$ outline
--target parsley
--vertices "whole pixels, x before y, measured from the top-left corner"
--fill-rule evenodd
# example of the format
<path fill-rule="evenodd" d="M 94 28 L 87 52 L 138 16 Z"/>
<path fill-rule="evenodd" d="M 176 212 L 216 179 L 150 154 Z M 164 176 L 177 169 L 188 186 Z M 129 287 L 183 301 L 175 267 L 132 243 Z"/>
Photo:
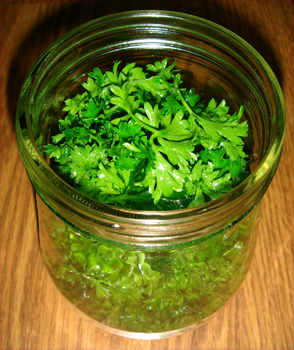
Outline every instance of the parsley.
<path fill-rule="evenodd" d="M 50 144 L 44 146 L 45 152 L 52 158 L 55 171 L 78 190 L 97 200 L 125 208 L 142 209 L 142 203 L 146 200 L 146 208 L 157 210 L 176 209 L 198 205 L 217 198 L 228 192 L 246 178 L 249 174 L 243 138 L 247 136 L 248 126 L 246 121 L 240 122 L 244 108 L 230 115 L 224 99 L 218 105 L 213 97 L 206 107 L 193 89 L 181 88 L 181 76 L 175 68 L 176 60 L 170 66 L 167 59 L 146 66 L 146 71 L 132 63 L 119 70 L 120 62 L 115 62 L 112 71 L 108 71 L 103 74 L 99 68 L 94 68 L 87 80 L 82 86 L 86 91 L 66 100 L 64 109 L 65 117 L 59 120 L 59 133 L 53 136 Z"/>
<path fill-rule="evenodd" d="M 114 62 L 113 69 L 104 73 L 98 68 L 94 68 L 82 86 L 86 92 L 65 100 L 64 117 L 58 121 L 59 130 L 43 148 L 52 160 L 52 167 L 66 181 L 82 193 L 99 201 L 120 207 L 139 210 L 173 210 L 193 207 L 218 198 L 235 187 L 249 175 L 248 158 L 245 152 L 243 139 L 248 135 L 247 121 L 241 121 L 244 110 L 243 106 L 231 115 L 224 99 L 218 104 L 213 97 L 206 106 L 195 90 L 181 87 L 182 81 L 175 60 L 170 66 L 167 59 L 147 65 L 145 70 L 131 62 L 120 69 L 121 62 Z M 80 309 L 95 320 L 111 327 L 133 332 L 163 332 L 181 328 L 200 322 L 222 306 L 238 288 L 247 270 L 247 253 L 251 246 L 250 231 L 256 217 L 253 212 L 238 224 L 199 243 L 170 249 L 147 250 L 113 245 L 80 233 L 58 220 L 52 226 L 52 238 L 55 243 L 56 252 L 44 251 L 44 255 L 55 282 L 63 293 Z"/>
<path fill-rule="evenodd" d="M 257 211 L 253 211 L 238 224 L 200 243 L 163 250 L 145 250 L 135 246 L 133 249 L 104 242 L 96 238 L 78 232 L 58 219 L 53 222 L 50 240 L 54 241 L 54 250 L 43 250 L 44 258 L 54 281 L 63 294 L 79 309 L 95 320 L 108 326 L 131 332 L 142 332 L 146 333 L 171 331 L 199 323 L 226 303 L 239 287 L 248 269 L 248 255 L 252 248 L 251 228 L 255 221 Z M 141 194 L 136 197 L 137 203 L 150 201 L 150 194 Z M 182 200 L 183 192 L 177 192 L 173 198 L 175 202 Z M 194 200 L 196 206 L 201 194 L 197 194 Z"/>

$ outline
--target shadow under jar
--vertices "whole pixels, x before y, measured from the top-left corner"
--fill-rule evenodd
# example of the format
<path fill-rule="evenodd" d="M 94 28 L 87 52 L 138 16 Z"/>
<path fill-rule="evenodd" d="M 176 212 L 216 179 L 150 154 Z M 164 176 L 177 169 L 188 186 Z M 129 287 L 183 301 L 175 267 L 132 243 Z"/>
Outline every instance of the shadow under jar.
<path fill-rule="evenodd" d="M 254 251 L 257 233 L 258 205 L 275 173 L 279 162 L 285 130 L 285 108 L 281 89 L 271 69 L 253 48 L 233 33 L 217 25 L 197 17 L 171 12 L 146 11 L 121 13 L 101 18 L 81 26 L 57 40 L 36 62 L 25 81 L 20 95 L 17 113 L 16 128 L 19 151 L 37 195 L 40 247 L 43 260 L 56 287 L 76 310 L 103 329 L 122 336 L 145 339 L 164 338 L 190 331 L 216 312 L 233 296 L 246 276 Z M 88 198 L 64 182 L 50 167 L 50 161 L 42 149 L 57 130 L 58 120 L 63 117 L 64 100 L 76 95 L 94 67 L 99 67 L 102 71 L 111 70 L 114 61 L 122 61 L 122 65 L 133 62 L 140 66 L 167 58 L 177 61 L 185 86 L 192 87 L 204 98 L 225 99 L 231 110 L 237 110 L 243 104 L 245 108 L 244 116 L 249 126 L 249 136 L 244 140 L 250 159 L 251 174 L 244 182 L 222 197 L 194 208 L 157 212 L 120 209 Z"/>

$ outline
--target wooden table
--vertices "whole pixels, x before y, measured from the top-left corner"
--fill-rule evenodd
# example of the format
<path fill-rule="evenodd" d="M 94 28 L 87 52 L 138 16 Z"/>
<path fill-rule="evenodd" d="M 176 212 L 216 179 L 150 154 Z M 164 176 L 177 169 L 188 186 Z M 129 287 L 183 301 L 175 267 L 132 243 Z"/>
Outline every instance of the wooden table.
<path fill-rule="evenodd" d="M 1 282 L 1 349 L 52 350 L 81 349 L 124 350 L 170 350 L 223 349 L 228 350 L 255 349 L 294 349 L 294 312 L 293 308 L 294 284 L 293 173 L 293 127 L 294 117 L 293 94 L 293 37 L 294 21 L 293 2 L 289 0 L 227 1 L 198 1 L 194 0 L 166 1 L 161 0 L 119 1 L 64 2 L 52 1 L 2 1 L 0 6 L 2 23 L 1 74 Z M 213 21 L 233 31 L 242 37 L 261 53 L 275 72 L 284 92 L 288 116 L 288 125 L 283 154 L 278 170 L 263 200 L 258 241 L 256 251 L 250 271 L 242 287 L 237 294 L 222 311 L 204 325 L 192 332 L 165 340 L 143 341 L 124 338 L 106 333 L 80 318 L 63 300 L 54 287 L 42 263 L 39 253 L 34 193 L 19 155 L 15 137 L 14 121 L 18 96 L 21 85 L 32 64 L 47 46 L 68 30 L 89 20 L 114 12 L 138 9 L 165 9 L 193 14 Z"/>

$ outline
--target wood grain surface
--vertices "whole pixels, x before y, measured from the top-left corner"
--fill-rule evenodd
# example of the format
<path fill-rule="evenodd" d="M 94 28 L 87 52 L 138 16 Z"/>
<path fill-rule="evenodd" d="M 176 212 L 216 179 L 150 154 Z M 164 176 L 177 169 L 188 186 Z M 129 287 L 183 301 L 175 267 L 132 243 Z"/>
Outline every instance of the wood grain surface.
<path fill-rule="evenodd" d="M 293 94 L 293 28 L 293 1 L 282 0 L 234 1 L 199 1 L 195 0 L 165 1 L 161 0 L 119 1 L 62 2 L 58 1 L 2 1 L 0 5 L 1 33 L 1 147 L 1 204 L 1 273 L 0 277 L 1 309 L 0 348 L 7 350 L 25 349 L 30 350 L 75 350 L 159 350 L 234 349 L 289 350 L 294 349 L 294 265 L 293 188 L 293 125 L 294 117 Z M 258 242 L 251 268 L 243 285 L 237 294 L 221 312 L 195 331 L 169 339 L 149 341 L 134 340 L 108 334 L 80 318 L 63 300 L 53 285 L 41 261 L 38 244 L 36 211 L 34 193 L 19 155 L 16 143 L 14 123 L 18 95 L 23 81 L 31 66 L 46 47 L 67 31 L 89 20 L 111 13 L 139 9 L 160 9 L 177 11 L 196 15 L 213 21 L 231 30 L 246 40 L 262 55 L 272 68 L 283 89 L 287 111 L 287 131 L 282 158 L 277 172 L 264 198 L 261 211 Z"/>

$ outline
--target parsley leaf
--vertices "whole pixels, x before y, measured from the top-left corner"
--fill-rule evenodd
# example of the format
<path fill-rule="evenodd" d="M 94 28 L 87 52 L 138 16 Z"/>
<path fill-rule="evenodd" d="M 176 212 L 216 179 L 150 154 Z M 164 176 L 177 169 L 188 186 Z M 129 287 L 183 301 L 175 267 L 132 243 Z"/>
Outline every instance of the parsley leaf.
<path fill-rule="evenodd" d="M 184 115 L 183 111 L 181 110 L 177 112 L 175 116 L 171 119 L 171 115 L 169 114 L 162 118 L 162 123 L 165 128 L 162 130 L 161 137 L 169 140 L 180 141 L 184 140 L 193 136 L 192 132 L 189 129 L 189 124 L 187 120 L 183 119 Z"/>

